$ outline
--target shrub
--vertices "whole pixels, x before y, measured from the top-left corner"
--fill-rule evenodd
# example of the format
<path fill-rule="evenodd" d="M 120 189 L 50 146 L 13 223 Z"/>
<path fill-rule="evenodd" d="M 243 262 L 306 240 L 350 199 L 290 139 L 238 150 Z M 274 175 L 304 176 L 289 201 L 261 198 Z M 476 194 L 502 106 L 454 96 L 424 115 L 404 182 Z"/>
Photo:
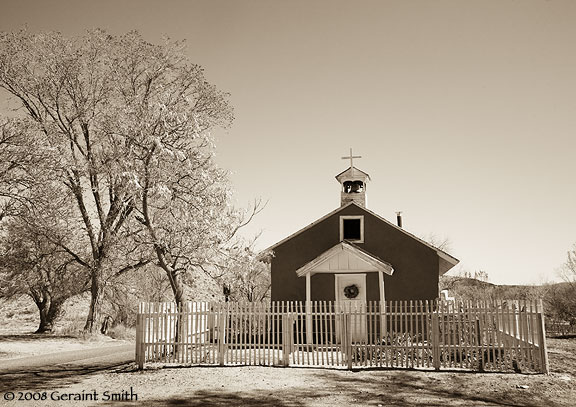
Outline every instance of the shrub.
<path fill-rule="evenodd" d="M 134 340 L 136 336 L 135 332 L 136 332 L 135 328 L 131 327 L 127 327 L 123 324 L 119 324 L 114 326 L 108 330 L 107 335 L 114 339 L 127 340 Z"/>

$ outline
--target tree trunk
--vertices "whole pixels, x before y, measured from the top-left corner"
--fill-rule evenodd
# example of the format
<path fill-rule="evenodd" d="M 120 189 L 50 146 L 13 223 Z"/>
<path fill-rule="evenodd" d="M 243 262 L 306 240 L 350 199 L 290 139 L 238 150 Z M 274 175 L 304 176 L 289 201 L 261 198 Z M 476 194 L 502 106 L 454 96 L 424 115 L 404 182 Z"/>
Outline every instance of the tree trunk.
<path fill-rule="evenodd" d="M 184 289 L 181 278 L 180 274 L 171 270 L 169 271 L 170 277 L 171 286 L 173 293 L 174 297 L 177 307 L 180 307 L 184 300 Z"/>
<path fill-rule="evenodd" d="M 48 299 L 41 302 L 35 302 L 39 310 L 40 320 L 40 324 L 38 328 L 35 332 L 37 334 L 48 333 L 52 332 L 53 328 L 53 320 L 51 322 L 48 314 L 49 305 L 51 301 Z"/>
<path fill-rule="evenodd" d="M 178 315 L 175 326 L 174 339 L 175 343 L 178 343 L 180 340 L 180 332 L 183 325 L 182 324 L 186 323 L 181 312 L 183 310 L 181 306 L 184 300 L 184 289 L 181 277 L 181 275 L 173 270 L 166 270 L 169 275 L 169 277 L 176 304 L 177 315 Z M 180 350 L 180 346 L 176 345 L 174 347 L 174 354 L 177 355 Z"/>
<path fill-rule="evenodd" d="M 91 299 L 90 306 L 86 322 L 84 328 L 85 333 L 86 332 L 92 333 L 97 332 L 100 326 L 101 312 L 101 308 L 103 300 L 104 289 L 104 285 L 102 281 L 101 270 L 97 269 L 92 270 L 90 293 L 91 291 Z"/>
<path fill-rule="evenodd" d="M 59 301 L 53 301 L 50 295 L 46 295 L 42 301 L 35 301 L 36 304 L 39 310 L 40 320 L 40 324 L 38 329 L 34 332 L 38 334 L 45 333 L 51 333 L 53 329 L 56 319 L 60 316 L 63 303 Z"/>

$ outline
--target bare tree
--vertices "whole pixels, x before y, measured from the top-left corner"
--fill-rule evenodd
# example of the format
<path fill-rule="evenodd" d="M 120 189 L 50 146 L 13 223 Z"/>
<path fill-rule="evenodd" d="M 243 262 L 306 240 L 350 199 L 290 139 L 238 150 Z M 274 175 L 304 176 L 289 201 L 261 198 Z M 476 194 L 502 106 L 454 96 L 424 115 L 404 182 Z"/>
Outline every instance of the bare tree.
<path fill-rule="evenodd" d="M 178 152 L 172 151 L 167 154 L 181 157 L 176 160 L 155 159 L 156 165 L 150 165 L 155 148 L 148 149 L 149 155 L 143 161 L 143 189 L 140 205 L 137 209 L 140 214 L 137 218 L 146 229 L 148 239 L 147 244 L 153 248 L 159 266 L 166 272 L 176 303 L 180 304 L 185 298 L 184 288 L 189 279 L 194 277 L 193 270 L 201 270 L 217 280 L 227 271 L 226 265 L 235 257 L 233 248 L 237 242 L 236 238 L 238 230 L 247 224 L 261 209 L 261 205 L 256 202 L 250 211 L 237 210 L 229 204 L 230 191 L 225 173 L 215 166 L 210 156 L 200 156 L 200 150 L 196 149 L 189 151 L 181 145 Z M 158 151 L 159 156 L 167 153 Z"/>
<path fill-rule="evenodd" d="M 0 285 L 0 296 L 9 298 L 18 295 L 26 294 L 31 297 L 39 310 L 40 322 L 37 333 L 51 332 L 57 319 L 61 315 L 63 303 L 71 297 L 87 290 L 87 273 L 63 247 L 75 247 L 75 236 L 69 232 L 73 229 L 67 224 L 67 218 L 56 208 L 61 199 L 55 196 L 53 210 L 34 211 L 28 210 L 25 214 L 21 208 L 17 216 L 10 217 L 3 225 L 5 232 L 0 238 L 0 277 L 2 281 Z"/>
<path fill-rule="evenodd" d="M 98 327 L 105 283 L 116 270 L 108 264 L 127 233 L 138 233 L 125 226 L 138 203 L 148 199 L 154 187 L 142 167 L 153 168 L 158 158 L 180 161 L 180 152 L 170 144 L 184 135 L 200 148 L 207 140 L 199 135 L 216 125 L 228 125 L 232 119 L 232 111 L 224 94 L 218 91 L 204 79 L 202 68 L 187 61 L 180 44 L 168 41 L 160 46 L 149 44 L 134 32 L 116 38 L 100 30 L 90 31 L 84 37 L 66 38 L 58 33 L 33 34 L 23 30 L 16 33 L 0 33 L 0 86 L 16 97 L 26 115 L 34 124 L 26 129 L 26 134 L 34 134 L 44 150 L 54 149 L 59 160 L 50 172 L 74 197 L 75 216 L 80 219 L 89 250 L 84 254 L 67 247 L 63 247 L 80 265 L 89 271 L 91 302 L 85 326 L 86 331 L 93 331 Z M 194 167 L 199 165 L 201 157 L 193 154 L 186 157 Z M 161 239 L 152 237 L 157 253 L 163 254 Z M 121 268 L 131 268 L 145 264 L 140 260 Z M 156 183 L 155 193 L 162 194 L 161 183 Z M 200 200 L 189 204 L 204 205 Z M 181 208 L 173 211 L 183 213 L 185 209 Z"/>
<path fill-rule="evenodd" d="M 234 259 L 222 277 L 226 300 L 257 302 L 263 301 L 270 298 L 271 279 L 270 272 L 270 264 L 259 260 L 257 254 L 253 251 L 251 247 L 240 247 L 239 250 L 245 253 L 234 254 Z"/>
<path fill-rule="evenodd" d="M 576 243 L 567 253 L 567 257 L 566 261 L 563 265 L 560 272 L 563 280 L 567 282 L 576 289 Z"/>
<path fill-rule="evenodd" d="M 567 253 L 566 261 L 562 266 L 560 270 L 560 274 L 564 282 L 550 286 L 546 293 L 545 299 L 549 313 L 553 318 L 569 322 L 572 325 L 576 325 L 576 244 Z"/>
<path fill-rule="evenodd" d="M 421 238 L 425 241 L 429 243 L 433 246 L 439 249 L 444 251 L 448 251 L 451 250 L 451 244 L 452 244 L 449 238 L 447 237 L 440 237 L 434 233 L 430 233 Z"/>

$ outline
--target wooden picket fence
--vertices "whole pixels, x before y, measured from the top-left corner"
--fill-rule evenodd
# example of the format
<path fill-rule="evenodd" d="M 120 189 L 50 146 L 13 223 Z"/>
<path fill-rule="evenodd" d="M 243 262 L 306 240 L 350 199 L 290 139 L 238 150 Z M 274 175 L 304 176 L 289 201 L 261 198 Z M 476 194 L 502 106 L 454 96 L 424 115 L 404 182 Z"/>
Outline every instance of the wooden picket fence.
<path fill-rule="evenodd" d="M 549 373 L 542 303 L 525 301 L 474 302 L 466 301 L 398 301 L 343 304 L 325 301 L 303 302 L 241 303 L 189 302 L 177 306 L 173 303 L 140 303 L 137 319 L 136 361 L 141 369 L 146 364 L 217 365 L 309 366 L 343 368 L 383 367 L 387 368 L 454 369 L 505 371 L 532 371 Z"/>

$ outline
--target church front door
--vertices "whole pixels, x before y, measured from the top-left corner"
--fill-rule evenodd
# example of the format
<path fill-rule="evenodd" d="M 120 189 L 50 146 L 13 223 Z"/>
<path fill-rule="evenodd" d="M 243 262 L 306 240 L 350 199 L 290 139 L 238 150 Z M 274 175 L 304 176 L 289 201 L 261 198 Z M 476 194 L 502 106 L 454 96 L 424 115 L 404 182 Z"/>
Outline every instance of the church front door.
<path fill-rule="evenodd" d="M 362 273 L 355 273 L 353 274 L 335 274 L 336 306 L 338 310 L 349 314 L 349 328 L 351 331 L 352 342 L 365 341 L 367 334 L 367 324 L 365 312 L 366 310 L 366 274 Z M 337 341 L 342 342 L 340 337 L 342 330 L 337 323 Z"/>

